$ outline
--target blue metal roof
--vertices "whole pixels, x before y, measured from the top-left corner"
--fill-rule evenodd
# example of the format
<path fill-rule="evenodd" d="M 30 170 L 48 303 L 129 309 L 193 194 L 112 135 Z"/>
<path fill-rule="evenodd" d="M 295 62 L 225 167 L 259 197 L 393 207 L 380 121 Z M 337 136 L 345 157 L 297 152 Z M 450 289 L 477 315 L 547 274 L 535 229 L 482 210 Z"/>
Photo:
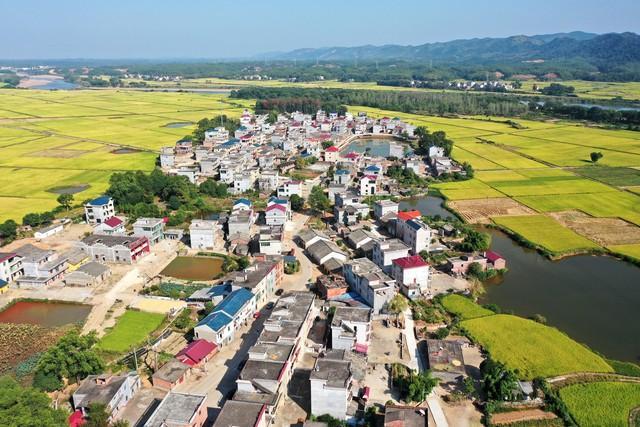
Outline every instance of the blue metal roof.
<path fill-rule="evenodd" d="M 252 205 L 251 201 L 245 198 L 239 198 L 234 202 L 234 206 L 238 204 L 244 204 L 248 206 L 250 206 Z"/>
<path fill-rule="evenodd" d="M 220 284 L 222 285 L 217 285 L 210 288 L 208 292 L 209 295 L 217 297 L 218 296 L 223 296 L 230 293 L 232 288 L 230 284 Z"/>
<path fill-rule="evenodd" d="M 335 174 L 340 175 L 344 175 L 349 174 L 351 173 L 347 170 L 343 169 L 340 169 L 336 171 Z"/>
<path fill-rule="evenodd" d="M 232 321 L 232 318 L 225 313 L 221 312 L 213 312 L 207 316 L 201 321 L 198 324 L 198 326 L 203 326 L 205 325 L 217 332 L 222 329 Z"/>
<path fill-rule="evenodd" d="M 380 169 L 380 167 L 376 165 L 372 165 L 368 166 L 365 170 L 370 171 L 379 171 Z"/>
<path fill-rule="evenodd" d="M 0 288 L 2 288 L 8 285 L 9 284 L 5 281 L 1 279 L 0 280 Z"/>
<path fill-rule="evenodd" d="M 284 205 L 288 204 L 288 200 L 276 197 L 277 196 L 271 196 L 268 202 L 273 202 L 277 204 L 281 204 Z"/>
<path fill-rule="evenodd" d="M 109 196 L 101 196 L 89 202 L 90 205 L 96 206 L 100 206 L 108 204 L 111 199 Z"/>
<path fill-rule="evenodd" d="M 423 226 L 417 222 L 413 220 L 410 220 L 405 223 L 410 227 L 415 230 L 419 230 Z"/>
<path fill-rule="evenodd" d="M 221 144 L 221 148 L 222 147 L 226 148 L 231 147 L 239 142 L 239 140 L 237 139 L 231 139 L 225 142 L 226 143 Z"/>
<path fill-rule="evenodd" d="M 246 289 L 242 288 L 232 292 L 232 293 L 219 304 L 214 308 L 214 313 L 224 312 L 227 316 L 233 317 L 240 311 L 245 304 L 253 298 L 253 294 Z"/>

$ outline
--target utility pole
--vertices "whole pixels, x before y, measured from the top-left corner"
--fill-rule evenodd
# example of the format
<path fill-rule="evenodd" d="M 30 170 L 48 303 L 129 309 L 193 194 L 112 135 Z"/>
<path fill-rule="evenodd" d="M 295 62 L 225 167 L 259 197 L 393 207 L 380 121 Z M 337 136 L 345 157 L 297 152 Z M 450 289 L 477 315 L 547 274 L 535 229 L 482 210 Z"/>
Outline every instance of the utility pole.
<path fill-rule="evenodd" d="M 134 347 L 133 352 L 135 365 L 135 369 L 137 373 L 138 371 L 138 366 L 137 355 L 137 351 Z"/>

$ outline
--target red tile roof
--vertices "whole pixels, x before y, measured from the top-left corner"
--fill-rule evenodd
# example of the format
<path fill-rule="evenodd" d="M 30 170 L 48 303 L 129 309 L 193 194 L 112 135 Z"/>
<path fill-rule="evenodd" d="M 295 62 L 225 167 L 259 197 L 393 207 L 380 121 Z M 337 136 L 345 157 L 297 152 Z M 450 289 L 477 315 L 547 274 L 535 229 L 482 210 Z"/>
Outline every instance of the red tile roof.
<path fill-rule="evenodd" d="M 277 209 L 281 211 L 286 212 L 286 208 L 282 205 L 278 204 L 272 204 L 266 208 L 267 213 L 268 212 L 272 210 Z"/>
<path fill-rule="evenodd" d="M 417 255 L 413 255 L 415 256 L 411 256 L 400 258 L 394 259 L 392 262 L 398 266 L 403 269 L 408 269 L 428 266 L 428 263 L 423 260 L 421 256 Z"/>
<path fill-rule="evenodd" d="M 329 147 L 324 151 L 331 152 L 336 152 L 340 150 L 335 146 L 331 146 Z"/>
<path fill-rule="evenodd" d="M 199 363 L 209 355 L 217 350 L 217 345 L 206 340 L 202 339 L 197 339 L 189 344 L 176 355 L 176 359 L 183 363 L 193 366 Z"/>
<path fill-rule="evenodd" d="M 351 159 L 355 159 L 359 158 L 359 155 L 355 152 L 351 152 L 347 154 L 343 157 Z"/>
<path fill-rule="evenodd" d="M 103 222 L 107 225 L 112 228 L 114 228 L 122 224 L 123 222 L 120 218 L 116 217 L 112 217 Z"/>
<path fill-rule="evenodd" d="M 497 252 L 491 251 L 487 251 L 485 254 L 487 260 L 493 263 L 495 261 L 499 259 L 503 259 L 503 257 L 499 254 Z"/>
<path fill-rule="evenodd" d="M 415 219 L 421 217 L 421 212 L 417 210 L 412 210 L 414 211 L 403 211 L 398 213 L 397 216 L 400 219 L 404 221 L 409 221 L 407 220 Z"/>
<path fill-rule="evenodd" d="M 16 254 L 14 253 L 0 253 L 0 263 L 5 261 L 6 260 L 16 256 Z"/>

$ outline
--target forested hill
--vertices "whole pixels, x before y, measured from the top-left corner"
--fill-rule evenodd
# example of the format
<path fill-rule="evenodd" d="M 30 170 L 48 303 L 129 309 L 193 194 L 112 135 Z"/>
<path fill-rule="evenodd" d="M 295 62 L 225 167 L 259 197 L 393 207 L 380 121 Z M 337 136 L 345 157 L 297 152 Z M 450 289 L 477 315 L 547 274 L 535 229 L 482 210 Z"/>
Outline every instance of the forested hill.
<path fill-rule="evenodd" d="M 424 44 L 415 46 L 386 45 L 382 46 L 332 47 L 313 49 L 300 49 L 285 53 L 268 54 L 267 58 L 275 59 L 311 61 L 354 60 L 393 60 L 467 62 L 529 60 L 580 59 L 599 64 L 606 61 L 615 61 L 619 64 L 640 61 L 640 36 L 634 33 L 614 33 L 599 35 L 581 32 L 571 32 L 545 35 L 527 36 L 513 36 L 505 38 L 481 38 Z"/>

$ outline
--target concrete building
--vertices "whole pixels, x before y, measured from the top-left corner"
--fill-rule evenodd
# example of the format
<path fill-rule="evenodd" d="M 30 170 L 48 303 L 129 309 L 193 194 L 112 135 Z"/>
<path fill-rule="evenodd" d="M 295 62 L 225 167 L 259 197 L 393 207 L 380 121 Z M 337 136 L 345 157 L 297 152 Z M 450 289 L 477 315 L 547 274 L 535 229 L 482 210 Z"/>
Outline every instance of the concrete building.
<path fill-rule="evenodd" d="M 346 293 L 348 289 L 348 285 L 345 280 L 343 276 L 335 274 L 328 274 L 319 276 L 316 283 L 318 291 L 320 294 L 321 298 L 326 299 L 325 300 L 333 298 Z"/>
<path fill-rule="evenodd" d="M 419 255 L 415 255 L 393 260 L 393 268 L 392 273 L 394 278 L 399 286 L 402 293 L 409 298 L 413 299 L 423 294 L 428 293 L 429 275 L 429 264 L 422 259 Z"/>
<path fill-rule="evenodd" d="M 84 207 L 86 221 L 90 224 L 99 224 L 107 220 L 115 215 L 114 203 L 112 198 L 107 196 L 102 196 L 88 202 Z"/>
<path fill-rule="evenodd" d="M 384 427 L 426 427 L 429 425 L 428 416 L 428 407 L 424 406 L 410 406 L 390 405 L 386 405 L 384 416 Z"/>
<path fill-rule="evenodd" d="M 254 295 L 249 291 L 242 288 L 232 292 L 219 304 L 215 307 L 213 311 L 197 324 L 194 330 L 195 339 L 204 339 L 219 346 L 225 345 L 231 342 L 235 337 L 235 332 L 247 322 L 256 311 L 256 300 Z"/>
<path fill-rule="evenodd" d="M 227 400 L 221 410 L 213 426 L 214 427 L 269 427 L 271 419 L 266 410 L 266 405 L 262 403 L 247 402 L 232 400 Z"/>
<path fill-rule="evenodd" d="M 184 381 L 189 375 L 191 367 L 188 365 L 176 359 L 171 359 L 156 371 L 152 376 L 152 382 L 153 386 L 160 389 L 169 391 L 174 389 L 178 385 L 184 382 Z"/>
<path fill-rule="evenodd" d="M 189 228 L 190 238 L 190 248 L 200 250 L 212 249 L 216 247 L 216 243 L 218 238 L 219 230 L 217 221 L 207 220 L 199 220 L 196 219 L 192 220 Z"/>
<path fill-rule="evenodd" d="M 206 404 L 206 395 L 190 394 L 183 393 L 169 392 L 144 424 L 143 427 L 203 427 L 207 419 L 208 415 Z"/>
<path fill-rule="evenodd" d="M 303 189 L 302 182 L 297 180 L 291 180 L 284 183 L 278 187 L 277 191 L 277 195 L 279 198 L 284 197 L 288 198 L 295 194 L 301 197 L 303 196 Z"/>
<path fill-rule="evenodd" d="M 399 204 L 391 200 L 385 199 L 374 202 L 373 211 L 374 218 L 379 219 L 386 215 L 390 213 L 398 214 L 399 208 Z"/>
<path fill-rule="evenodd" d="M 284 231 L 282 225 L 278 226 L 271 226 L 261 227 L 258 237 L 258 247 L 259 253 L 270 255 L 281 255 L 283 248 L 283 241 Z"/>
<path fill-rule="evenodd" d="M 239 233 L 249 235 L 251 232 L 251 226 L 254 222 L 254 218 L 252 213 L 245 211 L 233 213 L 228 217 L 227 224 L 228 237 Z"/>
<path fill-rule="evenodd" d="M 63 223 L 57 223 L 38 229 L 34 234 L 34 238 L 39 241 L 46 238 L 54 235 L 59 233 L 63 231 L 64 227 Z"/>
<path fill-rule="evenodd" d="M 406 223 L 411 220 L 420 219 L 422 214 L 417 210 L 410 211 L 403 211 L 397 213 L 396 223 L 395 236 L 402 240 L 404 236 Z"/>
<path fill-rule="evenodd" d="M 487 258 L 482 256 L 464 255 L 460 255 L 462 256 L 448 258 L 447 261 L 446 269 L 450 272 L 454 274 L 462 275 L 466 274 L 471 264 L 476 263 L 479 265 L 482 271 L 485 271 L 487 267 Z"/>
<path fill-rule="evenodd" d="M 95 226 L 93 230 L 93 234 L 114 235 L 123 235 L 126 233 L 125 224 L 123 220 L 115 216 L 114 216 Z"/>
<path fill-rule="evenodd" d="M 363 353 L 367 353 L 370 344 L 371 324 L 371 308 L 340 306 L 337 307 L 332 320 L 331 327 L 331 348 Z"/>
<path fill-rule="evenodd" d="M 397 239 L 388 239 L 386 240 L 382 240 L 376 241 L 373 248 L 372 257 L 373 262 L 381 268 L 386 274 L 391 274 L 392 268 L 392 263 L 394 259 L 406 257 L 408 256 L 411 248 L 403 242 Z"/>
<path fill-rule="evenodd" d="M 20 259 L 22 274 L 15 276 L 18 286 L 25 288 L 42 288 L 51 284 L 58 280 L 62 279 L 68 268 L 67 257 L 58 255 L 56 252 L 39 248 L 31 244 L 26 244 L 13 251 Z M 17 267 L 15 259 L 13 263 L 14 271 Z"/>
<path fill-rule="evenodd" d="M 92 286 L 103 282 L 111 275 L 111 271 L 109 267 L 98 262 L 92 261 L 82 265 L 73 271 L 66 274 L 64 280 L 66 285 L 77 286 Z"/>
<path fill-rule="evenodd" d="M 15 253 L 0 253 L 0 280 L 9 283 L 15 281 L 18 277 L 22 275 L 24 271 L 22 265 L 22 258 Z"/>
<path fill-rule="evenodd" d="M 346 263 L 343 268 L 343 272 L 345 279 L 352 289 L 362 297 L 373 310 L 373 314 L 378 314 L 385 308 L 387 304 L 396 294 L 395 281 L 370 260 L 366 258 L 358 258 Z"/>
<path fill-rule="evenodd" d="M 461 342 L 454 340 L 441 340 L 427 339 L 427 345 L 429 369 L 436 373 L 440 374 L 439 377 L 446 381 L 454 380 L 461 375 L 466 375 L 466 372 Z"/>
<path fill-rule="evenodd" d="M 138 218 L 133 225 L 134 235 L 147 237 L 150 243 L 151 244 L 155 244 L 164 239 L 164 235 L 165 221 L 161 218 Z"/>
<path fill-rule="evenodd" d="M 348 259 L 347 254 L 340 249 L 333 241 L 319 240 L 318 241 L 309 246 L 306 250 L 312 260 L 319 265 L 324 265 L 330 260 L 335 260 L 338 262 L 343 263 Z"/>
<path fill-rule="evenodd" d="M 127 236 L 91 235 L 81 239 L 78 247 L 92 259 L 96 261 L 118 263 L 131 264 L 150 252 L 150 245 L 147 237 Z"/>
<path fill-rule="evenodd" d="M 262 308 L 275 294 L 276 289 L 279 287 L 283 280 L 284 268 L 282 260 L 279 256 L 274 259 L 267 259 L 263 261 L 259 261 L 241 271 L 231 273 L 227 278 L 224 284 L 230 284 L 233 286 L 241 287 L 252 292 L 255 296 L 255 303 L 258 308 Z"/>
<path fill-rule="evenodd" d="M 413 219 L 406 222 L 403 227 L 403 235 L 402 240 L 411 248 L 411 252 L 415 255 L 419 254 L 421 251 L 426 250 L 428 251 L 431 240 L 432 233 L 431 228 L 419 219 Z"/>
<path fill-rule="evenodd" d="M 319 357 L 316 361 L 315 365 L 310 375 L 311 401 L 311 414 L 317 416 L 328 414 L 335 418 L 343 420 L 347 419 L 347 410 L 352 397 L 352 386 L 353 378 L 351 368 L 351 362 L 345 359 L 345 350 L 328 350 L 324 357 Z"/>
<path fill-rule="evenodd" d="M 307 249 L 308 247 L 321 240 L 328 241 L 332 240 L 330 238 L 320 231 L 313 229 L 309 228 L 302 231 L 296 236 L 298 241 L 304 249 Z"/>
<path fill-rule="evenodd" d="M 86 416 L 87 410 L 91 404 L 102 404 L 106 406 L 106 411 L 110 416 L 110 420 L 116 418 L 138 390 L 141 386 L 140 377 L 134 372 L 121 375 L 101 374 L 103 375 L 90 375 L 82 381 L 79 387 L 72 395 L 72 402 L 75 410 L 80 410 Z"/>

